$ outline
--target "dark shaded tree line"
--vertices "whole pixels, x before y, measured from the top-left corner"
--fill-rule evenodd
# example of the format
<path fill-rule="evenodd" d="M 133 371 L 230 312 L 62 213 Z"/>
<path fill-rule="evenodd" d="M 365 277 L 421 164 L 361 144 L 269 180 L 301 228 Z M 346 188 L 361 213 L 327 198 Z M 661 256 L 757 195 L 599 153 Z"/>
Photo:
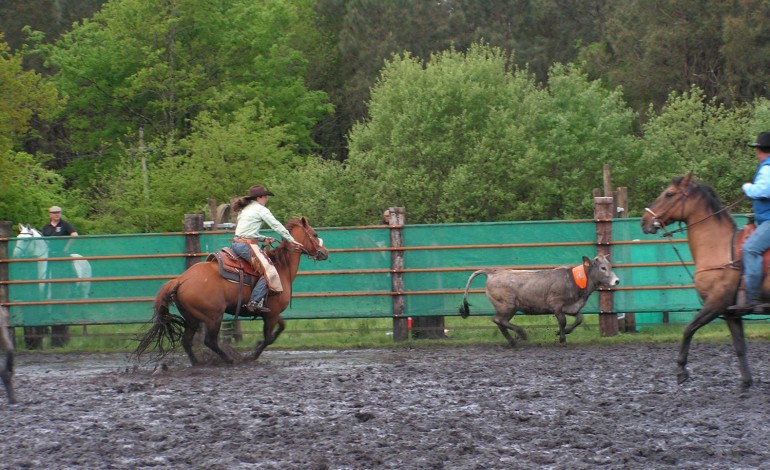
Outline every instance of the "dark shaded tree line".
<path fill-rule="evenodd" d="M 278 214 L 304 213 L 316 224 L 358 224 L 376 220 L 383 206 L 406 205 L 412 222 L 431 222 L 580 217 L 590 215 L 590 189 L 601 183 L 601 164 L 612 163 L 617 183 L 629 186 L 634 204 L 640 205 L 676 173 L 694 169 L 726 197 L 739 197 L 738 183 L 751 176 L 752 163 L 744 144 L 767 126 L 767 28 L 770 2 L 760 1 L 519 0 L 426 2 L 399 0 L 212 1 L 134 0 L 78 2 L 34 0 L 0 5 L 0 25 L 13 49 L 1 52 L 5 71 L 32 94 L 44 87 L 43 102 L 14 104 L 32 113 L 13 127 L 2 127 L 1 163 L 28 178 L 22 186 L 3 184 L 14 203 L 3 202 L 0 218 L 21 222 L 40 221 L 50 200 L 70 208 L 83 233 L 178 229 L 182 213 L 203 209 L 208 198 L 226 201 L 257 181 L 273 185 L 283 193 L 273 203 Z"/>

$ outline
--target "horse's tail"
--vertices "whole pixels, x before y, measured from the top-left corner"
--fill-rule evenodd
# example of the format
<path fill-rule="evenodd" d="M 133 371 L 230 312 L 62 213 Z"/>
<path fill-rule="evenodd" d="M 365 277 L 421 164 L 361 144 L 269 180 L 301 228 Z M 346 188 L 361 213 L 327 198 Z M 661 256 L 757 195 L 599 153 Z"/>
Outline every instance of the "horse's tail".
<path fill-rule="evenodd" d="M 468 293 L 472 280 L 477 276 L 481 274 L 486 274 L 490 271 L 487 269 L 483 269 L 475 271 L 471 274 L 466 284 L 464 291 L 463 302 L 459 309 L 460 314 L 462 318 L 467 318 L 470 314 L 469 304 L 467 300 Z"/>
<path fill-rule="evenodd" d="M 153 324 L 149 331 L 140 339 L 140 342 L 135 351 L 135 355 L 139 357 L 151 346 L 162 354 L 173 350 L 183 333 L 185 326 L 185 322 L 183 318 L 171 314 L 169 307 L 170 302 L 175 298 L 179 283 L 175 278 L 164 284 L 157 293 L 153 303 L 154 315 L 152 320 Z M 164 340 L 169 342 L 168 348 L 164 344 Z"/>

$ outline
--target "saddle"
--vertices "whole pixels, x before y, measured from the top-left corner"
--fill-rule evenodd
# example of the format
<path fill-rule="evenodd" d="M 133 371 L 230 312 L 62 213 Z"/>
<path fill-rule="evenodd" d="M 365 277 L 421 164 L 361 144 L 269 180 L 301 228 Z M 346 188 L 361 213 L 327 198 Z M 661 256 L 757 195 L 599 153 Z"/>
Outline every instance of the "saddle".
<path fill-rule="evenodd" d="M 246 262 L 231 249 L 228 246 L 219 251 L 208 255 L 205 261 L 217 260 L 220 274 L 224 279 L 230 282 L 247 285 L 253 287 L 256 283 L 260 275 L 253 268 L 250 263 Z"/>
<path fill-rule="evenodd" d="M 734 237 L 733 248 L 735 264 L 737 268 L 742 270 L 742 255 L 743 245 L 750 235 L 753 234 L 756 229 L 756 225 L 751 220 L 741 230 L 737 231 Z M 764 252 L 763 257 L 763 272 L 766 276 L 770 271 L 770 250 Z"/>

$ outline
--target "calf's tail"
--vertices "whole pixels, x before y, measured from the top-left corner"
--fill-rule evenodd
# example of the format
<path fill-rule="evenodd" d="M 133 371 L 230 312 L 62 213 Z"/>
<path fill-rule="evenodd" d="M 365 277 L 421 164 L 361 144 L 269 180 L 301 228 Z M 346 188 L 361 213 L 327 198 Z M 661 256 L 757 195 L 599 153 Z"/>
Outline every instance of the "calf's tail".
<path fill-rule="evenodd" d="M 477 276 L 481 274 L 486 274 L 489 270 L 483 269 L 474 272 L 470 276 L 466 284 L 464 292 L 463 301 L 462 305 L 459 307 L 459 311 L 462 318 L 467 318 L 470 314 L 469 304 L 467 300 L 468 293 L 472 280 Z"/>

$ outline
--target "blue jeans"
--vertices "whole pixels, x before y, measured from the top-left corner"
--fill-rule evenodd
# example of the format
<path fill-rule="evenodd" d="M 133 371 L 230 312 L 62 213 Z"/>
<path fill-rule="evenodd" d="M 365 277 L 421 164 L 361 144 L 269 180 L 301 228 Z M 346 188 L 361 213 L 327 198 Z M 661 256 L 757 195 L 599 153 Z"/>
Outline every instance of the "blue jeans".
<path fill-rule="evenodd" d="M 251 293 L 250 302 L 258 302 L 263 299 L 264 299 L 268 291 L 265 276 L 261 276 Z M 250 264 L 251 249 L 248 244 L 240 242 L 231 243 L 231 249 Z"/>
<path fill-rule="evenodd" d="M 766 221 L 759 225 L 751 236 L 746 241 L 743 248 L 743 266 L 747 292 L 747 300 L 751 303 L 757 303 L 761 301 L 761 287 L 763 279 L 763 253 L 770 248 L 770 221 Z"/>

